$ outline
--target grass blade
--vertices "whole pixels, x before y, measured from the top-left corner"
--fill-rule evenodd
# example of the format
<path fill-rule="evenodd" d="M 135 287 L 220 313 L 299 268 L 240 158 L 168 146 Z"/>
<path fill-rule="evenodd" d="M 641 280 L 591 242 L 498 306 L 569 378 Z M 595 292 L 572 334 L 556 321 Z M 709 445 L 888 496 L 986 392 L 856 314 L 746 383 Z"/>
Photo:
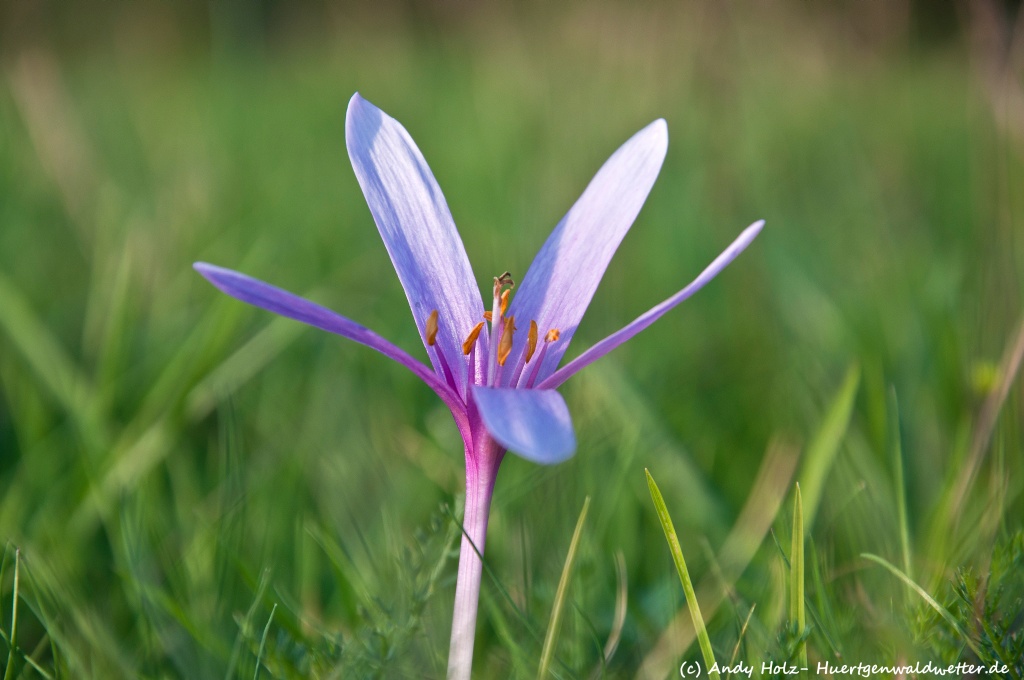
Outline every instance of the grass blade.
<path fill-rule="evenodd" d="M 475 545 L 470 541 L 471 546 L 483 562 L 484 571 L 490 579 L 512 611 L 515 612 L 519 621 L 536 640 L 540 639 L 539 633 L 529 618 L 512 597 L 507 587 L 501 581 Z M 453 512 L 449 506 L 445 505 L 444 510 L 453 523 L 457 527 L 460 535 L 466 535 L 466 530 L 459 519 Z"/>
<path fill-rule="evenodd" d="M 260 579 L 253 601 L 242 621 L 238 631 L 229 661 L 227 670 L 225 674 L 225 680 L 230 680 L 234 677 L 245 636 L 248 635 L 253 618 L 260 603 L 267 586 L 269 583 L 270 571 L 266 568 L 262 573 Z"/>
<path fill-rule="evenodd" d="M 895 388 L 890 388 L 889 395 L 890 445 L 894 476 L 893 482 L 895 489 L 903 568 L 904 573 L 912 578 L 912 568 L 907 505 L 904 473 L 905 465 L 901 442 L 899 409 Z"/>
<path fill-rule="evenodd" d="M 805 604 L 806 610 L 816 631 L 820 633 L 830 648 L 835 658 L 841 658 L 843 655 L 840 643 L 841 636 L 840 629 L 835 617 L 832 605 L 829 600 L 830 591 L 826 586 L 818 553 L 815 547 L 813 539 L 808 539 L 810 544 L 810 551 L 805 553 L 810 555 L 810 570 L 817 600 L 817 604 L 805 596 Z"/>
<path fill-rule="evenodd" d="M 645 467 L 645 472 L 650 493 L 672 554 L 682 585 L 706 668 L 710 669 L 716 665 L 712 647 L 682 552 L 675 529 L 661 493 L 649 471 Z M 709 678 L 717 680 L 720 675 L 716 672 L 709 672 Z"/>
<path fill-rule="evenodd" d="M 822 424 L 808 446 L 799 477 L 804 496 L 804 520 L 807 527 L 812 527 L 823 491 L 827 476 L 847 430 L 851 418 L 860 380 L 860 370 L 856 365 L 849 368 L 841 386 L 831 403 Z"/>
<path fill-rule="evenodd" d="M 862 552 L 861 556 L 884 567 L 907 585 L 912 591 L 918 595 L 949 624 L 979 658 L 984 658 L 981 651 L 949 611 L 928 594 L 922 587 L 912 580 L 909 576 L 887 561 L 876 555 Z"/>
<path fill-rule="evenodd" d="M 220 363 L 194 386 L 185 398 L 186 412 L 195 421 L 206 416 L 224 399 L 257 374 L 305 331 L 307 327 L 282 317 L 273 320 Z"/>
<path fill-rule="evenodd" d="M 998 371 L 999 380 L 982 405 L 972 432 L 967 458 L 957 469 L 952 470 L 945 494 L 940 506 L 942 513 L 937 514 L 931 530 L 933 553 L 939 552 L 945 542 L 957 529 L 971 488 L 985 457 L 1000 414 L 1024 362 L 1024 319 L 1020 319 L 1016 332 L 1006 346 Z"/>
<path fill-rule="evenodd" d="M 734 525 L 721 548 L 718 560 L 727 579 L 737 580 L 753 559 L 776 518 L 789 489 L 797 463 L 799 452 L 795 446 L 777 438 L 770 443 L 750 493 Z M 689 612 L 680 608 L 652 650 L 645 656 L 638 677 L 664 677 L 677 670 L 676 660 L 688 649 L 696 634 Z M 717 578 L 706 577 L 698 586 L 698 601 L 705 604 L 704 611 L 713 616 L 725 596 Z M 785 551 L 780 548 L 779 552 L 785 556 Z"/>
<path fill-rule="evenodd" d="M 804 599 L 805 581 L 804 540 L 804 523 L 802 499 L 799 482 L 795 489 L 793 522 L 791 548 L 790 593 L 790 620 L 796 624 L 796 634 L 802 637 L 806 626 L 806 615 Z M 807 661 L 806 640 L 802 639 L 797 648 L 797 657 L 800 667 L 806 667 Z"/>
<path fill-rule="evenodd" d="M 615 557 L 617 580 L 615 610 L 612 627 L 603 651 L 603 659 L 605 663 L 609 662 L 617 649 L 621 636 L 627 614 L 628 592 L 629 585 L 625 558 L 621 550 L 617 550 Z"/>
<path fill-rule="evenodd" d="M 607 666 L 616 651 L 620 641 L 626 618 L 628 599 L 628 589 L 629 585 L 624 554 L 620 549 L 615 553 L 615 564 L 617 579 L 615 610 L 611 631 L 604 646 L 601 658 L 590 674 L 589 679 L 594 680 L 603 677 Z"/>
<path fill-rule="evenodd" d="M 557 589 L 544 642 L 537 676 L 539 680 L 546 678 L 552 660 L 561 622 L 561 616 L 583 527 L 587 516 L 591 497 L 587 496 L 575 528 Z"/>
<path fill-rule="evenodd" d="M 261 637 L 261 639 L 256 658 L 256 668 L 254 674 L 254 680 L 259 680 L 260 673 L 262 665 L 262 658 L 265 651 L 267 638 L 268 638 L 270 628 L 278 605 L 275 603 L 269 616 Z"/>
<path fill-rule="evenodd" d="M 0 274 L 0 329 L 20 353 L 39 381 L 57 402 L 63 407 L 78 426 L 90 448 L 90 452 L 103 450 L 105 438 L 101 422 L 94 408 L 97 403 L 93 386 L 57 338 L 34 312 L 25 296 L 7 278 Z"/>
<path fill-rule="evenodd" d="M 729 661 L 729 665 L 731 666 L 735 665 L 739 653 L 744 640 L 753 614 L 756 608 L 756 603 L 751 605 L 743 624 L 740 630 Z"/>
<path fill-rule="evenodd" d="M 13 587 L 12 604 L 11 627 L 9 645 L 9 652 L 6 669 L 3 680 L 11 680 L 13 677 L 17 635 L 18 613 L 19 588 L 20 582 L 20 549 L 15 549 L 15 565 Z"/>

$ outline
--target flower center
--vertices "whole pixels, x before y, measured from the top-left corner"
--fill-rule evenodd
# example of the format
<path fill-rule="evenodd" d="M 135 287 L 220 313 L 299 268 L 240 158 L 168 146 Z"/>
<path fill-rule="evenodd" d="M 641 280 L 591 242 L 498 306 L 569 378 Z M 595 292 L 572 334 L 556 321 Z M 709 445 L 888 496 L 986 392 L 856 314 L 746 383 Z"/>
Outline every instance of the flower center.
<path fill-rule="evenodd" d="M 514 360 L 509 369 L 514 371 L 507 381 L 502 381 L 502 373 L 514 349 L 514 334 L 517 329 L 514 316 L 506 316 L 515 282 L 508 271 L 493 279 L 493 297 L 492 310 L 483 312 L 483 320 L 475 324 L 469 331 L 461 347 L 464 356 L 468 357 L 467 379 L 471 384 L 475 379 L 475 351 L 480 335 L 489 322 L 489 337 L 492 344 L 487 357 L 483 385 L 498 387 L 504 382 L 507 387 L 531 388 L 535 383 L 548 346 L 560 339 L 560 330 L 552 327 L 546 331 L 539 349 L 540 330 L 536 321 L 530 320 L 526 346 L 518 360 Z M 437 337 L 439 320 L 437 310 L 433 310 L 426 320 L 425 333 L 428 349 L 434 346 Z M 467 397 L 468 385 L 453 386 Z M 452 376 L 442 358 L 440 362 L 447 377 Z"/>

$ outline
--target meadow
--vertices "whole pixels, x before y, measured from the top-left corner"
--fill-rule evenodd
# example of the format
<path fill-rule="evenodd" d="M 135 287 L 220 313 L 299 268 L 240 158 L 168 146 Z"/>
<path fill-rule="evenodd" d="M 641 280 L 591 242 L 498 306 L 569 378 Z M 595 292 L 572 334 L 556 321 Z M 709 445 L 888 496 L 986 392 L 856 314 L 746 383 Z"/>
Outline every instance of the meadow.
<path fill-rule="evenodd" d="M 313 298 L 425 358 L 404 297 L 345 152 L 344 107 L 356 90 L 404 124 L 424 153 L 448 201 L 483 291 L 501 271 L 523 274 L 543 241 L 609 154 L 644 124 L 666 118 L 670 145 L 660 177 L 598 290 L 568 355 L 573 356 L 684 286 L 750 222 L 767 220 L 752 246 L 699 294 L 561 388 L 575 422 L 578 450 L 568 463 L 544 467 L 507 455 L 498 478 L 486 551 L 473 677 L 536 677 L 554 607 L 562 617 L 548 673 L 553 678 L 668 678 L 702 655 L 644 470 L 656 480 L 675 526 L 717 660 L 761 667 L 807 656 L 815 664 L 979 663 L 1019 680 L 1024 672 L 1024 237 L 1024 14 L 1005 3 L 977 2 L 934 13 L 913 3 L 831 5 L 765 4 L 387 4 L 379 10 L 214 2 L 0 12 L 0 245 L 0 668 L 11 678 L 443 678 L 452 616 L 464 472 L 461 439 L 444 404 L 415 377 L 368 349 L 231 300 L 192 271 L 197 259 L 230 267 Z M 792 620 L 795 484 L 802 500 L 805 628 Z M 590 503 L 558 598 L 573 535 L 587 498 Z"/>

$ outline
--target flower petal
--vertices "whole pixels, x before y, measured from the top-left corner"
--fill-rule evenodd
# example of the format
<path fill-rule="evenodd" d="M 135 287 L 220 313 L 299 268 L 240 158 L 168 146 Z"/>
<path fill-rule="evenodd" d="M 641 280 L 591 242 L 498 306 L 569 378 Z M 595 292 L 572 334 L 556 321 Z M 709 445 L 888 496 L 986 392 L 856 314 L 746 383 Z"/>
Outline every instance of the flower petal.
<path fill-rule="evenodd" d="M 551 464 L 561 462 L 571 457 L 575 450 L 576 444 L 571 418 L 563 398 L 555 390 L 533 390 L 474 386 L 473 396 L 487 431 L 503 447 L 530 461 L 543 464 Z"/>
<path fill-rule="evenodd" d="M 552 328 L 560 329 L 561 340 L 553 344 L 544 357 L 538 376 L 542 379 L 554 371 L 566 349 L 614 253 L 638 214 L 658 175 L 667 149 L 667 127 L 664 120 L 658 119 L 637 133 L 617 150 L 600 169 L 581 196 L 556 227 L 530 266 L 512 302 L 510 314 L 523 321 L 536 320 L 542 335 Z M 526 347 L 525 333 L 516 339 L 513 356 L 518 358 Z"/>
<path fill-rule="evenodd" d="M 479 288 L 443 195 L 429 167 L 407 131 L 396 121 L 357 94 L 350 100 L 346 121 L 346 138 L 348 153 L 359 183 L 406 294 L 422 339 L 426 339 L 426 321 L 435 308 L 439 313 L 436 343 L 461 385 L 465 380 L 467 362 L 461 351 L 461 344 L 474 325 L 482 319 L 483 309 Z"/>
<path fill-rule="evenodd" d="M 234 271 L 205 263 L 198 262 L 193 265 L 195 269 L 221 291 L 235 298 L 252 305 L 350 339 L 372 348 L 406 367 L 419 377 L 444 400 L 458 420 L 465 408 L 458 396 L 430 369 L 401 349 L 367 328 L 310 301 L 266 283 Z"/>
<path fill-rule="evenodd" d="M 600 341 L 538 384 L 539 389 L 552 389 L 556 388 L 581 369 L 605 355 L 649 326 L 674 307 L 691 296 L 711 280 L 746 248 L 760 232 L 764 225 L 764 220 L 759 220 L 746 228 L 736 240 L 732 243 L 685 288 L 645 313 L 623 328 Z"/>

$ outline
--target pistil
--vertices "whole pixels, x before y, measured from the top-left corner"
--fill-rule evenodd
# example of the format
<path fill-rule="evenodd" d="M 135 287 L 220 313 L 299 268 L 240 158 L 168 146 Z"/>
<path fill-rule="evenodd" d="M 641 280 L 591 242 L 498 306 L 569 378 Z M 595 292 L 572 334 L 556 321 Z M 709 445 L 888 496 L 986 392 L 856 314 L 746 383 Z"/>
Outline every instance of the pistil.
<path fill-rule="evenodd" d="M 494 278 L 493 293 L 493 301 L 490 320 L 491 324 L 491 340 L 494 346 L 494 351 L 489 353 L 488 360 L 487 385 L 497 385 L 496 378 L 498 364 L 504 363 L 499 361 L 499 356 L 504 318 L 504 313 L 507 308 L 510 290 L 516 285 L 508 271 L 499 276 Z M 507 285 L 508 290 L 504 290 Z"/>

